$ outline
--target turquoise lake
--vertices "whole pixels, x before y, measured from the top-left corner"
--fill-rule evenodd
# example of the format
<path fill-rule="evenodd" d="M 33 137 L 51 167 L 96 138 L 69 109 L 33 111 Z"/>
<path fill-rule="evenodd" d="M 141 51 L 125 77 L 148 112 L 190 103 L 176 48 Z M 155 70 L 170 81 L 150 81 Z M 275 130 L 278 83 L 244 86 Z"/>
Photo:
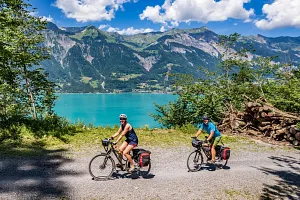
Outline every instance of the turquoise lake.
<path fill-rule="evenodd" d="M 160 105 L 166 104 L 171 101 L 174 101 L 177 97 L 171 94 L 161 94 L 139 93 L 126 93 L 122 94 L 57 94 L 58 98 L 54 109 L 57 114 L 66 118 L 72 122 L 82 121 L 86 124 L 90 123 L 96 126 L 112 126 L 119 123 L 119 114 L 124 113 L 128 116 L 128 122 L 134 127 L 143 127 L 147 125 L 151 128 L 161 127 L 161 125 L 155 121 L 149 115 L 149 113 L 156 113 L 154 102 Z"/>

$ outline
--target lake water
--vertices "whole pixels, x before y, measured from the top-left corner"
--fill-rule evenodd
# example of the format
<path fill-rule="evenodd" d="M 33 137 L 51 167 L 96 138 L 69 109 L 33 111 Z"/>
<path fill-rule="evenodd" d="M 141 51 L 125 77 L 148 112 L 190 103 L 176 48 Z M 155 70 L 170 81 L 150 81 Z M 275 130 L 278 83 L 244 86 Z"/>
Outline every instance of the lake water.
<path fill-rule="evenodd" d="M 154 121 L 152 117 L 149 116 L 149 113 L 156 113 L 154 102 L 160 105 L 166 104 L 170 101 L 174 101 L 177 97 L 171 94 L 129 93 L 122 94 L 57 94 L 58 98 L 54 110 L 59 116 L 63 116 L 72 122 L 82 121 L 86 124 L 90 123 L 96 126 L 112 126 L 119 123 L 119 114 L 124 113 L 128 116 L 128 122 L 134 127 L 143 127 L 147 125 L 151 128 L 160 127 L 160 124 Z"/>

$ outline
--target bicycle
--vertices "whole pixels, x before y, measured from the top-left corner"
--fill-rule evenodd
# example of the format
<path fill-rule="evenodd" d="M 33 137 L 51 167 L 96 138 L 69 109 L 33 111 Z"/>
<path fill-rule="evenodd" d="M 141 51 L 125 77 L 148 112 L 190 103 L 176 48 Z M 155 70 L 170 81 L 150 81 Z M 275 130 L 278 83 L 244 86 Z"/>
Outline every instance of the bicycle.
<path fill-rule="evenodd" d="M 207 161 L 211 160 L 211 149 L 209 145 L 210 144 L 204 144 L 206 143 L 202 140 L 198 140 L 196 137 L 192 137 L 192 146 L 196 148 L 188 157 L 187 162 L 187 166 L 189 170 L 189 171 L 193 172 L 198 171 L 201 169 L 203 162 L 203 154 L 207 157 Z M 215 166 L 218 168 L 223 168 L 227 165 L 229 157 L 230 157 L 230 148 L 226 147 L 225 148 L 223 142 L 222 145 L 218 145 L 214 148 L 216 149 Z"/>
<path fill-rule="evenodd" d="M 113 158 L 111 154 L 115 155 L 118 164 L 121 171 L 128 171 L 130 167 L 130 163 L 127 159 L 121 158 L 120 157 L 118 152 L 113 146 L 116 144 L 110 140 L 112 139 L 104 139 L 103 141 L 102 139 L 102 144 L 106 152 L 105 153 L 101 153 L 97 155 L 92 158 L 89 164 L 89 172 L 90 174 L 93 178 L 93 180 L 103 180 L 111 178 L 113 173 L 119 171 L 115 168 L 117 167 Z M 137 172 L 139 176 L 145 176 L 150 172 L 151 166 L 150 153 L 152 152 L 142 149 L 133 149 L 131 152 L 132 159 L 133 159 L 135 163 L 135 167 L 134 172 Z M 142 153 L 146 154 L 145 153 L 149 154 L 149 159 L 140 161 L 140 157 Z M 122 160 L 126 162 L 123 164 Z M 141 162 L 144 161 L 144 163 Z"/>

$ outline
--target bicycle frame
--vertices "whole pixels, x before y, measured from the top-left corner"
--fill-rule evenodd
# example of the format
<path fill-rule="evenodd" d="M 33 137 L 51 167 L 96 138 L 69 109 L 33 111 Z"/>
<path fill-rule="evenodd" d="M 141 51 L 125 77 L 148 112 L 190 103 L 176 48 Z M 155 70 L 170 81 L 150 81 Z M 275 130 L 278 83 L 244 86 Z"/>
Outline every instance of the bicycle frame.
<path fill-rule="evenodd" d="M 111 157 L 111 153 L 113 153 L 117 159 L 119 164 L 122 166 L 123 166 L 122 161 L 120 158 L 119 154 L 115 148 L 113 147 L 111 141 L 110 143 L 110 148 L 104 148 L 106 152 L 106 157 Z M 125 169 L 122 168 L 124 167 L 120 168 L 124 171 Z"/>

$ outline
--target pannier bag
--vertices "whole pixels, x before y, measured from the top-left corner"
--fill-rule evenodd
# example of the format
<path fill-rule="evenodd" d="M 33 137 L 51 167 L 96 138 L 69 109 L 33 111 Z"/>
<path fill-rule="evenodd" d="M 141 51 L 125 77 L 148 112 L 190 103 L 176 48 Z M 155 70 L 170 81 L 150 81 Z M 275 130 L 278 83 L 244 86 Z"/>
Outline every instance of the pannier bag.
<path fill-rule="evenodd" d="M 139 154 L 139 163 L 140 167 L 144 167 L 149 165 L 150 161 L 150 153 L 149 151 L 145 151 Z"/>
<path fill-rule="evenodd" d="M 230 157 L 230 148 L 228 147 L 224 147 L 221 153 L 222 156 L 224 160 L 228 160 Z"/>

